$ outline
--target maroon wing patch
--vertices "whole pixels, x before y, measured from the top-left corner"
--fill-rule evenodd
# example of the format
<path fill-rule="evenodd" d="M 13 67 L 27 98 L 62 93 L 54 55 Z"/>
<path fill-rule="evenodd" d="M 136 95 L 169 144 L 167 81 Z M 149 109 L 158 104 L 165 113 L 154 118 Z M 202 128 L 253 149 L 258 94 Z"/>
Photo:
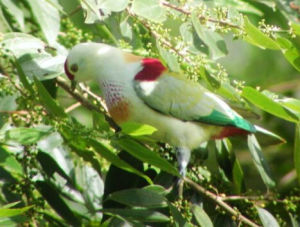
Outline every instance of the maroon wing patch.
<path fill-rule="evenodd" d="M 142 60 L 143 69 L 135 76 L 135 80 L 144 81 L 155 81 L 162 73 L 162 72 L 166 70 L 166 68 L 158 59 L 152 58 L 146 58 Z"/>

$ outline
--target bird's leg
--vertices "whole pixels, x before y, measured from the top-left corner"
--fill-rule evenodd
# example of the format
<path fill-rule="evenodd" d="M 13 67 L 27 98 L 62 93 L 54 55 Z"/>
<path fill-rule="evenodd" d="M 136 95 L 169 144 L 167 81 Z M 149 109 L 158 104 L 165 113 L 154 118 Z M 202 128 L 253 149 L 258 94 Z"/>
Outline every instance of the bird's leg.
<path fill-rule="evenodd" d="M 178 192 L 179 196 L 182 196 L 183 192 L 183 177 L 185 177 L 186 173 L 187 166 L 189 162 L 191 154 L 191 150 L 187 148 L 183 147 L 177 147 L 176 150 L 177 160 L 178 164 L 179 172 L 181 176 L 177 183 L 179 188 L 177 189 L 179 190 Z"/>
<path fill-rule="evenodd" d="M 74 91 L 76 87 L 77 83 L 75 80 L 71 80 L 71 90 Z"/>

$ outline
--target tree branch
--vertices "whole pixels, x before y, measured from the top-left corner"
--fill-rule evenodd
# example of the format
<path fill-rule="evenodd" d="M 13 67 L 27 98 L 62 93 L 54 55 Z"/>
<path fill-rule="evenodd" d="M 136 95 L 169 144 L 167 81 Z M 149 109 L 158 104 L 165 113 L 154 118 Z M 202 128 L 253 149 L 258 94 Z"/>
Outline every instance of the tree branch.
<path fill-rule="evenodd" d="M 240 213 L 234 209 L 229 205 L 225 202 L 224 201 L 223 202 L 224 198 L 209 191 L 204 188 L 198 184 L 194 182 L 188 178 L 184 178 L 184 181 L 197 191 L 203 194 L 209 198 L 211 199 L 225 210 L 230 214 L 236 217 L 237 219 L 238 220 L 252 227 L 259 227 L 259 225 L 258 225 Z"/>
<path fill-rule="evenodd" d="M 100 106 L 97 106 L 91 103 L 86 99 L 82 97 L 82 96 L 77 90 L 73 90 L 65 81 L 63 78 L 59 77 L 57 77 L 57 84 L 73 97 L 75 99 L 83 105 L 81 106 L 83 106 L 90 110 L 93 110 L 100 113 L 104 114 L 106 120 L 109 124 L 116 132 L 121 130 L 120 129 L 119 127 L 110 116 L 108 116 L 107 112 L 103 111 L 101 111 Z M 105 107 L 102 106 L 102 103 L 101 106 L 105 111 Z"/>

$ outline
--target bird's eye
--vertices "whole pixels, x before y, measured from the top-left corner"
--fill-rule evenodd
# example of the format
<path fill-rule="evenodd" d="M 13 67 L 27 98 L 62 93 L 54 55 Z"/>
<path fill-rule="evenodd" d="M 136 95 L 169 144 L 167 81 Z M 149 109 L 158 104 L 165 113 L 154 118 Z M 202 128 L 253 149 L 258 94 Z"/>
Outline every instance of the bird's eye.
<path fill-rule="evenodd" d="M 78 70 L 78 65 L 76 64 L 72 64 L 70 68 L 73 73 L 77 72 Z"/>

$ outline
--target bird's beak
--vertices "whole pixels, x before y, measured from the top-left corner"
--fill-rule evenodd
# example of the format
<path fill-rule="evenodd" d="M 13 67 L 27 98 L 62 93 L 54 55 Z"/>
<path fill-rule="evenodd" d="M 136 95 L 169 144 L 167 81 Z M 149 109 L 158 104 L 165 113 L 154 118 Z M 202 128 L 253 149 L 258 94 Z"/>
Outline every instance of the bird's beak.
<path fill-rule="evenodd" d="M 75 77 L 71 72 L 70 74 L 70 71 L 68 69 L 68 64 L 67 59 L 64 64 L 64 67 L 65 73 L 71 81 L 73 81 Z"/>

